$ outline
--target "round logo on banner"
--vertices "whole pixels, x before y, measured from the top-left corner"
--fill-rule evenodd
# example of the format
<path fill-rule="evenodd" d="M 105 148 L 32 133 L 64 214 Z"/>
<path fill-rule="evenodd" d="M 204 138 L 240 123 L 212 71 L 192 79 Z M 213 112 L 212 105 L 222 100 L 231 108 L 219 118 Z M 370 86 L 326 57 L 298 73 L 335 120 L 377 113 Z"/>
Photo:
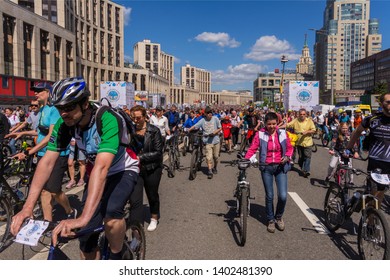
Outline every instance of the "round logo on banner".
<path fill-rule="evenodd" d="M 110 101 L 111 101 L 115 102 L 119 100 L 119 95 L 118 91 L 114 90 L 110 90 L 107 95 L 107 96 L 109 100 Z"/>
<path fill-rule="evenodd" d="M 311 92 L 308 91 L 304 89 L 300 91 L 297 94 L 297 98 L 300 102 L 304 103 L 308 103 L 312 98 L 312 96 Z"/>

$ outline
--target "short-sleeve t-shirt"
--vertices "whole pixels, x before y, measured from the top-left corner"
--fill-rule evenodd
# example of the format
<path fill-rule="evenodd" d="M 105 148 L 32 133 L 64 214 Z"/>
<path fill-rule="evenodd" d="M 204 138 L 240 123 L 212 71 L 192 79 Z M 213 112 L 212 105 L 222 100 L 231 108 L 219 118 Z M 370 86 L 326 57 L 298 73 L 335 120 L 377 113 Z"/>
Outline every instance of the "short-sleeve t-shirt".
<path fill-rule="evenodd" d="M 363 128 L 370 129 L 369 138 L 370 136 L 369 147 L 369 158 L 377 160 L 386 162 L 390 162 L 390 118 L 381 113 L 382 114 L 372 115 L 363 119 L 362 124 Z"/>
<path fill-rule="evenodd" d="M 62 118 L 59 119 L 55 126 L 48 145 L 48 150 L 53 151 L 63 151 L 69 144 L 73 136 L 75 138 L 78 148 L 84 152 L 89 162 L 93 164 L 98 153 L 106 152 L 114 154 L 115 156 L 108 172 L 108 176 L 121 172 L 125 170 L 130 170 L 139 173 L 139 162 L 137 159 L 136 155 L 133 151 L 121 144 L 121 139 L 124 135 L 128 135 L 126 131 L 122 131 L 123 135 L 121 135 L 119 127 L 122 127 L 122 125 L 114 114 L 109 111 L 105 111 L 101 116 L 101 136 L 98 131 L 96 121 L 94 123 L 89 129 L 82 131 L 74 127 L 69 127 L 64 123 Z"/>
<path fill-rule="evenodd" d="M 201 128 L 206 134 L 210 134 L 214 132 L 216 130 L 222 127 L 221 126 L 220 120 L 217 117 L 213 116 L 212 117 L 208 122 L 205 118 L 204 118 L 198 121 L 194 126 L 197 128 Z M 214 137 L 206 137 L 202 140 L 207 144 L 218 144 L 219 142 L 219 137 L 218 135 L 214 135 Z"/>
<path fill-rule="evenodd" d="M 44 105 L 46 106 L 41 107 L 39 112 L 40 116 L 37 130 L 38 134 L 37 143 L 39 143 L 44 139 L 47 134 L 46 134 L 38 127 L 44 127 L 48 129 L 49 129 L 50 125 L 55 125 L 58 120 L 61 119 L 59 112 L 54 106 Z M 43 156 L 47 150 L 47 146 L 42 148 L 42 149 L 38 151 L 38 156 Z M 59 155 L 64 156 L 68 155 L 70 151 L 65 149 L 65 150 Z"/>

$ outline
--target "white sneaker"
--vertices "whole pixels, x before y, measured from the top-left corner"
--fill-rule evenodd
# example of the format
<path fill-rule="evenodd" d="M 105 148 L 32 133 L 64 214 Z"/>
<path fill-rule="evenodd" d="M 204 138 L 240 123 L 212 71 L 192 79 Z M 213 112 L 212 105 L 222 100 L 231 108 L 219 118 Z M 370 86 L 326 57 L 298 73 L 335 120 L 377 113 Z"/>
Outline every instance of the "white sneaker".
<path fill-rule="evenodd" d="M 150 232 L 156 230 L 158 222 L 158 220 L 152 218 L 148 227 L 147 230 L 148 231 Z"/>

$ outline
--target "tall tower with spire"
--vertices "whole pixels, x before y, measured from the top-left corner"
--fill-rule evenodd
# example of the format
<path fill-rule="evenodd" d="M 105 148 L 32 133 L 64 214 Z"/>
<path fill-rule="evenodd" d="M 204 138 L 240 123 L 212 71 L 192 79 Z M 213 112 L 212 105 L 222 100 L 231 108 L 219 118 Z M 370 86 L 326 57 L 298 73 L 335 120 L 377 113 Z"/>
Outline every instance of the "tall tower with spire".
<path fill-rule="evenodd" d="M 313 66 L 312 59 L 310 55 L 310 51 L 307 42 L 307 34 L 305 34 L 304 46 L 303 47 L 302 51 L 302 55 L 299 60 L 299 61 L 296 66 L 296 72 L 300 74 L 307 74 L 311 75 L 313 74 L 312 72 Z"/>

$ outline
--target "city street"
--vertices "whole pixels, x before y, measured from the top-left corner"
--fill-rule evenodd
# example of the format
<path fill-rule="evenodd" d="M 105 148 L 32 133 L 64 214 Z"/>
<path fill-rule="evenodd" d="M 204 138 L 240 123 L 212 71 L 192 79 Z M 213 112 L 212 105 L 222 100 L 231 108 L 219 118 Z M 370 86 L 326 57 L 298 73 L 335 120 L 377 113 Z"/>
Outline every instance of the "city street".
<path fill-rule="evenodd" d="M 157 230 L 153 232 L 146 232 L 147 245 L 146 258 L 153 260 L 163 259 L 170 260 L 236 259 L 245 260 L 267 259 L 274 260 L 331 260 L 358 259 L 355 229 L 357 229 L 359 214 L 355 213 L 352 221 L 348 221 L 336 234 L 330 234 L 323 224 L 323 207 L 325 194 L 327 189 L 323 184 L 329 161 L 328 150 L 319 145 L 317 153 L 313 153 L 310 178 L 300 177 L 296 171 L 291 171 L 288 176 L 288 199 L 284 217 L 286 228 L 284 232 L 267 233 L 264 200 L 265 194 L 258 169 L 251 168 L 248 173 L 248 178 L 251 183 L 251 202 L 247 241 L 244 247 L 240 247 L 232 221 L 234 211 L 228 207 L 236 204 L 233 194 L 236 182 L 237 168 L 220 164 L 216 175 L 210 181 L 204 173 L 200 172 L 194 181 L 188 181 L 190 154 L 181 158 L 181 169 L 174 178 L 168 178 L 165 171 L 160 185 L 161 217 Z M 32 248 L 13 243 L 0 253 L 0 259 L 14 260 L 27 259 L 46 259 L 48 250 L 42 246 Z M 78 259 L 78 242 L 74 241 L 64 246 L 63 251 L 72 258 Z M 79 206 L 78 200 L 81 190 L 74 189 L 67 193 L 73 205 Z M 354 167 L 365 169 L 367 162 L 354 159 Z M 222 152 L 221 160 L 235 159 L 236 155 Z M 149 213 L 146 196 L 144 197 L 145 213 Z M 150 217 L 145 214 L 145 229 Z M 362 183 L 363 176 L 354 180 Z M 63 215 L 59 209 L 55 215 Z M 207 164 L 203 163 L 204 171 Z"/>

